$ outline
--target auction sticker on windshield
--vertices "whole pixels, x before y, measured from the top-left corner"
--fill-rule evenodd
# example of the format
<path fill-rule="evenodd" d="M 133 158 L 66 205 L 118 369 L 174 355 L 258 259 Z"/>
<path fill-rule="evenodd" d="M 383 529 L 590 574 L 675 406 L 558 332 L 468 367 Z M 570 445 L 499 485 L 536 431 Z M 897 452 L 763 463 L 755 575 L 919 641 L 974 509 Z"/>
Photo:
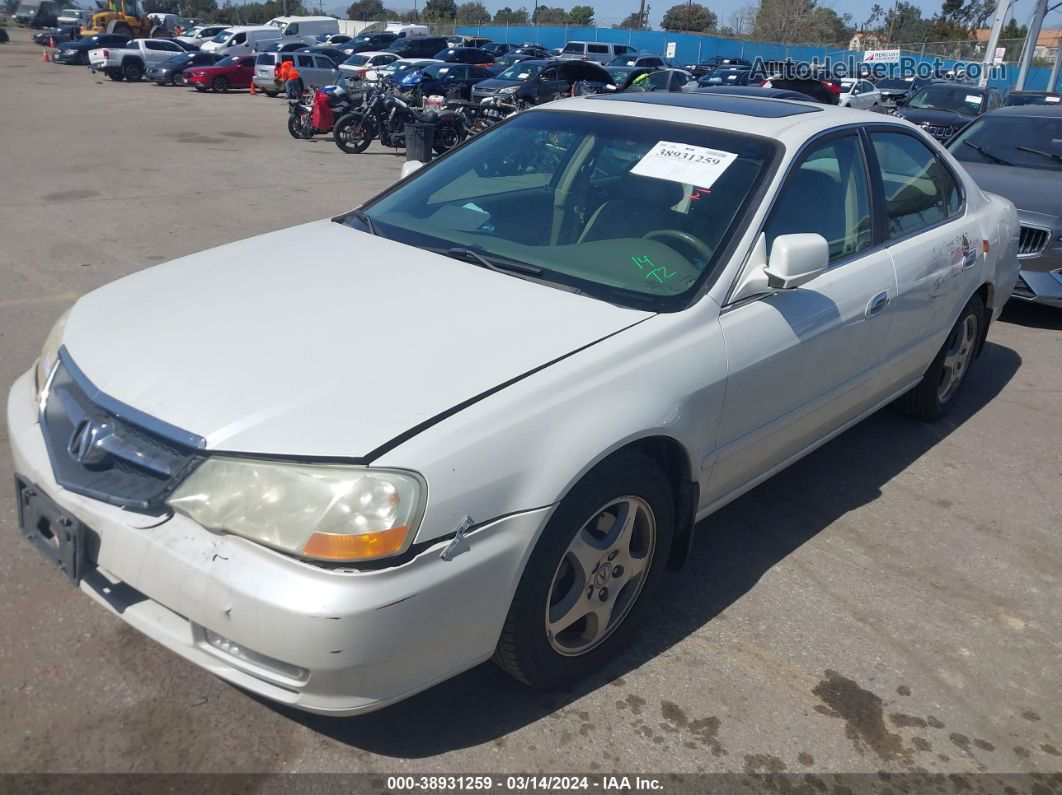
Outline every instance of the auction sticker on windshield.
<path fill-rule="evenodd" d="M 738 156 L 734 153 L 682 143 L 666 141 L 660 141 L 647 152 L 631 170 L 631 173 L 688 184 L 703 188 L 710 188 Z"/>

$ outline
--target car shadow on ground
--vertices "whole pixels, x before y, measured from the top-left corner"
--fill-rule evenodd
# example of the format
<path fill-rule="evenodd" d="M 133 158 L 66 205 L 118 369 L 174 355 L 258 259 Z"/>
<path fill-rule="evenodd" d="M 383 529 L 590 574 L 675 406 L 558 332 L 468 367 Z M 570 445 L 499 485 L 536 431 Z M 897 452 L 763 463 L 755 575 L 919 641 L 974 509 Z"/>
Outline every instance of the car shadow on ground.
<path fill-rule="evenodd" d="M 384 756 L 420 758 L 490 742 L 546 716 L 646 663 L 704 626 L 755 586 L 764 573 L 846 513 L 872 502 L 881 495 L 881 487 L 988 404 L 1007 385 L 1021 364 L 1021 357 L 1010 348 L 989 344 L 946 418 L 933 425 L 916 422 L 887 407 L 699 524 L 687 568 L 669 576 L 657 593 L 656 605 L 669 605 L 650 614 L 634 642 L 609 667 L 567 691 L 548 693 L 522 686 L 491 663 L 484 664 L 391 707 L 357 718 L 331 718 L 308 714 L 259 699 L 262 703 L 311 729 L 340 742 Z"/>
<path fill-rule="evenodd" d="M 1050 330 L 1062 330 L 1062 309 L 1026 302 L 1011 300 L 1005 306 L 999 321 L 1034 328 L 1038 328 Z"/>

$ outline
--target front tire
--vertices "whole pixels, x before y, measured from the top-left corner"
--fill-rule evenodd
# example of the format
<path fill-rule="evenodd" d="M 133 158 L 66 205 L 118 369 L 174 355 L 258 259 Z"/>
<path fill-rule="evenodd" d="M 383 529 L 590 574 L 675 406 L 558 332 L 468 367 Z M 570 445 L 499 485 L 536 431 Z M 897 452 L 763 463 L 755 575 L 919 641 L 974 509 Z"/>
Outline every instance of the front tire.
<path fill-rule="evenodd" d="M 933 422 L 943 417 L 966 378 L 976 356 L 983 336 L 985 317 L 985 309 L 981 296 L 975 295 L 967 303 L 940 350 L 918 385 L 898 399 L 897 404 L 902 411 L 912 417 L 925 422 Z"/>
<path fill-rule="evenodd" d="M 212 87 L 215 92 L 222 93 L 227 93 L 230 87 L 230 84 L 227 78 L 223 76 L 218 76 L 213 80 Z"/>
<path fill-rule="evenodd" d="M 288 129 L 290 136 L 298 140 L 312 138 L 312 133 L 307 136 L 306 131 L 309 125 L 305 116 L 309 114 L 300 111 L 299 113 L 289 114 L 288 125 Z"/>
<path fill-rule="evenodd" d="M 649 458 L 632 451 L 621 451 L 602 462 L 579 482 L 560 503 L 540 537 L 525 568 L 496 647 L 494 661 L 516 678 L 537 688 L 560 688 L 602 667 L 615 657 L 639 622 L 665 566 L 674 533 L 674 501 L 671 487 L 661 468 Z"/>

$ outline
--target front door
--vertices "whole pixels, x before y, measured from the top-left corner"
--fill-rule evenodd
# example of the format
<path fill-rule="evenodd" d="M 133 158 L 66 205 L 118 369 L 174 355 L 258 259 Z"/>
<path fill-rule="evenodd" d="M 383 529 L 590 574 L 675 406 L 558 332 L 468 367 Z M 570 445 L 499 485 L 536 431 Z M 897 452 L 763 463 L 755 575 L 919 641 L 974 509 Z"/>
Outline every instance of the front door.
<path fill-rule="evenodd" d="M 813 144 L 789 176 L 763 230 L 768 256 L 774 239 L 782 234 L 819 233 L 829 242 L 830 270 L 800 288 L 780 291 L 724 308 L 719 318 L 728 358 L 727 390 L 718 433 L 714 466 L 705 503 L 733 496 L 861 413 L 883 357 L 896 287 L 892 260 L 887 249 L 880 245 L 880 224 L 873 223 L 870 180 L 864 148 L 858 133 L 848 131 Z"/>

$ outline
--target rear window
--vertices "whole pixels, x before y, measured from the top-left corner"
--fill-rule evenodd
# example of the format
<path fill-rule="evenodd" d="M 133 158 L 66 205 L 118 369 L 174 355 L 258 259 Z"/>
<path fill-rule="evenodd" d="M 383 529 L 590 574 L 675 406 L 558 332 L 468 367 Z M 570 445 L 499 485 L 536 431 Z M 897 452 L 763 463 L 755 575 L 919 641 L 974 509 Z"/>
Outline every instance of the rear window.
<path fill-rule="evenodd" d="M 270 66 L 275 65 L 275 53 L 261 53 L 257 55 L 255 62 L 256 65 L 263 65 Z"/>
<path fill-rule="evenodd" d="M 582 53 L 584 50 L 584 44 L 580 43 L 568 43 L 563 50 L 564 53 Z"/>

